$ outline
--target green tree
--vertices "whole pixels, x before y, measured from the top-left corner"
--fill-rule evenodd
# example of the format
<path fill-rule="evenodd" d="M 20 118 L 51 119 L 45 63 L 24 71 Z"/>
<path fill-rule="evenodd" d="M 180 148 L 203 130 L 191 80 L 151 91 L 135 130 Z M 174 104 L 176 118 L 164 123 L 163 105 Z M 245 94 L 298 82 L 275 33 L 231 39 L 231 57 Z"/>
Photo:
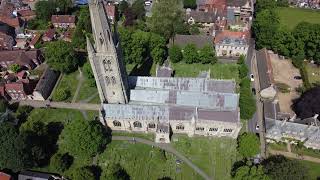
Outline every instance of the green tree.
<path fill-rule="evenodd" d="M 15 73 L 19 72 L 20 68 L 20 65 L 16 64 L 11 64 L 13 65 L 10 65 L 9 69 L 13 72 Z"/>
<path fill-rule="evenodd" d="M 20 137 L 19 136 L 18 131 L 13 125 L 6 122 L 2 122 L 1 124 L 0 122 L 0 142 L 1 146 L 0 151 L 0 169 L 2 169 L 6 168 L 11 169 L 15 171 L 31 167 L 31 165 L 26 152 L 24 152 L 23 148 L 24 144 Z"/>
<path fill-rule="evenodd" d="M 256 39 L 256 45 L 258 49 L 265 47 L 270 50 L 272 46 L 274 41 L 274 36 L 277 32 L 280 26 L 280 22 L 278 16 L 274 10 L 265 9 L 258 13 L 257 14 L 253 24 L 253 31 L 255 35 Z"/>
<path fill-rule="evenodd" d="M 288 0 L 277 0 L 276 2 L 278 7 L 288 7 L 289 5 L 289 4 Z"/>
<path fill-rule="evenodd" d="M 35 5 L 35 9 L 37 19 L 44 20 L 42 21 L 48 22 L 50 19 L 52 15 L 56 13 L 56 6 L 57 8 L 55 1 L 51 0 L 47 0 L 49 1 L 37 1 Z"/>
<path fill-rule="evenodd" d="M 151 56 L 153 60 L 157 63 L 162 64 L 165 58 L 166 48 L 166 42 L 164 38 L 157 34 L 151 33 L 150 35 L 149 44 L 149 48 L 151 51 Z"/>
<path fill-rule="evenodd" d="M 144 61 L 148 56 L 148 49 L 150 34 L 146 32 L 140 31 L 142 30 L 136 30 L 132 35 L 132 45 L 129 57 L 130 56 L 131 61 L 140 64 L 142 64 Z"/>
<path fill-rule="evenodd" d="M 78 20 L 76 26 L 76 28 L 72 36 L 72 45 L 77 48 L 84 49 L 86 48 L 86 36 L 91 36 L 92 29 L 91 28 L 90 13 L 88 7 L 82 7 L 80 10 L 80 15 L 79 13 Z"/>
<path fill-rule="evenodd" d="M 138 0 L 134 1 L 131 7 L 132 10 L 134 14 L 135 18 L 141 19 L 141 17 L 142 19 L 145 15 L 144 0 Z"/>
<path fill-rule="evenodd" d="M 0 99 L 0 113 L 5 113 L 7 110 L 7 103 L 4 99 Z"/>
<path fill-rule="evenodd" d="M 125 170 L 126 169 L 122 168 L 120 164 L 110 164 L 106 170 L 105 170 L 100 178 L 102 180 L 130 180 L 130 176 L 128 174 Z"/>
<path fill-rule="evenodd" d="M 210 63 L 213 64 L 217 62 L 217 58 L 216 58 L 214 50 L 212 46 L 213 45 L 206 45 L 200 50 L 199 54 L 199 58 L 201 63 L 206 64 Z"/>
<path fill-rule="evenodd" d="M 255 7 L 256 13 L 258 13 L 262 11 L 267 9 L 270 10 L 275 9 L 277 5 L 276 2 L 277 1 L 271 0 L 258 0 L 256 1 L 256 5 Z"/>
<path fill-rule="evenodd" d="M 86 63 L 85 63 L 83 67 L 83 71 L 86 77 L 89 81 L 89 85 L 90 87 L 94 87 L 96 85 L 95 82 L 94 76 L 93 73 L 91 66 L 89 62 L 88 62 Z"/>
<path fill-rule="evenodd" d="M 249 165 L 251 166 L 246 165 L 244 166 L 242 166 L 237 169 L 234 176 L 233 175 L 233 179 L 238 180 L 269 180 L 268 176 L 265 175 L 263 170 L 263 166 L 259 165 L 255 166 Z"/>
<path fill-rule="evenodd" d="M 167 39 L 174 37 L 178 30 L 182 26 L 184 26 L 183 17 L 184 15 L 181 9 L 181 0 L 163 0 L 159 1 L 155 1 L 152 10 L 152 15 L 151 17 L 147 19 L 147 25 L 151 31 L 152 32 L 157 33 L 161 35 Z"/>
<path fill-rule="evenodd" d="M 255 134 L 251 133 L 242 133 L 238 138 L 238 148 L 237 146 L 238 151 L 243 157 L 248 158 L 252 157 L 258 154 L 260 150 L 260 143 L 258 138 Z"/>
<path fill-rule="evenodd" d="M 174 45 L 169 48 L 169 53 L 170 61 L 174 63 L 180 62 L 183 58 L 182 50 L 178 45 Z"/>
<path fill-rule="evenodd" d="M 56 96 L 55 94 L 55 99 L 58 101 L 63 101 L 67 99 L 71 96 L 71 94 L 70 90 L 66 87 L 64 88 L 59 88 L 57 91 Z"/>
<path fill-rule="evenodd" d="M 264 172 L 271 178 L 269 179 L 278 180 L 288 179 L 293 180 L 305 180 L 310 179 L 308 169 L 302 164 L 299 161 L 295 160 L 288 159 L 281 155 L 275 155 L 277 156 L 272 156 L 267 159 L 263 162 L 264 166 Z"/>
<path fill-rule="evenodd" d="M 196 9 L 197 7 L 196 0 L 183 0 L 183 4 L 185 9 L 187 8 Z"/>
<path fill-rule="evenodd" d="M 33 109 L 33 107 L 29 106 L 19 106 L 16 111 L 15 114 L 18 119 L 23 122 L 26 121 L 26 120 L 30 113 Z"/>
<path fill-rule="evenodd" d="M 91 171 L 89 167 L 82 167 L 80 168 L 75 168 L 77 169 L 73 170 L 72 175 L 72 179 L 77 180 L 95 180 L 96 178 L 95 179 L 95 174 Z"/>
<path fill-rule="evenodd" d="M 53 42 L 52 42 L 48 44 L 45 48 L 44 54 L 48 65 L 55 70 L 67 73 L 73 72 L 77 68 L 78 64 L 79 63 L 75 57 L 75 55 L 74 51 L 72 47 L 69 43 L 61 40 Z"/>
<path fill-rule="evenodd" d="M 239 67 L 239 76 L 241 79 L 247 77 L 249 70 L 246 64 L 240 64 Z"/>
<path fill-rule="evenodd" d="M 118 10 L 121 15 L 122 15 L 129 6 L 128 2 L 126 1 L 120 1 L 119 5 L 118 6 Z"/>
<path fill-rule="evenodd" d="M 76 157 L 91 157 L 103 151 L 107 142 L 108 142 L 109 138 L 106 134 L 103 126 L 97 121 L 86 121 L 75 119 L 63 129 L 61 136 L 63 137 L 64 141 L 62 145 L 66 151 L 70 152 L 70 154 Z"/>
<path fill-rule="evenodd" d="M 239 100 L 240 114 L 241 119 L 251 119 L 256 110 L 256 104 L 255 100 L 251 91 L 250 80 L 251 79 L 245 78 L 241 80 L 240 87 L 240 96 Z"/>
<path fill-rule="evenodd" d="M 59 172 L 63 172 L 67 170 L 72 165 L 73 161 L 73 157 L 71 156 L 67 153 L 63 154 L 59 153 L 57 153 L 53 155 L 50 160 L 50 166 L 54 169 Z"/>
<path fill-rule="evenodd" d="M 69 9 L 73 7 L 73 1 L 71 0 L 55 0 L 56 2 L 57 8 L 65 14 L 67 13 Z"/>
<path fill-rule="evenodd" d="M 183 58 L 186 63 L 190 64 L 199 62 L 199 54 L 198 54 L 196 46 L 193 44 L 188 44 L 184 47 L 183 54 Z"/>
<path fill-rule="evenodd" d="M 191 25 L 189 28 L 189 32 L 191 35 L 195 35 L 200 34 L 200 32 L 199 27 L 195 24 Z"/>

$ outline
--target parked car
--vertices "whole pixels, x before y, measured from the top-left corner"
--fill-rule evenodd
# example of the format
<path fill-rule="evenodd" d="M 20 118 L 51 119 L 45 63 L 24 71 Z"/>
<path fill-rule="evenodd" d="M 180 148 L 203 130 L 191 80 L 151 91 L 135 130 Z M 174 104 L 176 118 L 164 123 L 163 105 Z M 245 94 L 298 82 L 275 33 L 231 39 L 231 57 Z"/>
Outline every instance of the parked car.
<path fill-rule="evenodd" d="M 294 76 L 294 79 L 299 80 L 303 79 L 302 78 L 301 76 Z"/>
<path fill-rule="evenodd" d="M 250 79 L 253 83 L 254 79 L 254 75 L 252 74 L 250 74 Z"/>

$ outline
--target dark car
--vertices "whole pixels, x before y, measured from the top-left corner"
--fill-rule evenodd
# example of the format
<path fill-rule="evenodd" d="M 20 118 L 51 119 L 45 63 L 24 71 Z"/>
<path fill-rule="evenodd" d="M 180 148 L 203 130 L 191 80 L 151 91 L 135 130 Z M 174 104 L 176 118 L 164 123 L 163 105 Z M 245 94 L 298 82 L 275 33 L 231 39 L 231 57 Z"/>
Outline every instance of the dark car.
<path fill-rule="evenodd" d="M 301 76 L 294 76 L 294 79 L 299 80 L 303 79 L 302 78 Z"/>

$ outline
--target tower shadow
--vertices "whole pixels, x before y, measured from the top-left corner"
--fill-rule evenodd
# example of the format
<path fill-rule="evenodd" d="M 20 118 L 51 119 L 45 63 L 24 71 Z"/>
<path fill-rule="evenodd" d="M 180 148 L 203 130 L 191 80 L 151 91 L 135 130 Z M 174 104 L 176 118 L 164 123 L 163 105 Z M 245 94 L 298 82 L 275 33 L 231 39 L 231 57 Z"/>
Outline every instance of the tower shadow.
<path fill-rule="evenodd" d="M 139 64 L 135 65 L 131 72 L 130 72 L 129 76 L 151 76 L 151 73 L 150 72 L 152 68 L 153 62 L 154 61 L 150 58 L 149 58 L 143 62 L 144 63 L 139 66 Z"/>

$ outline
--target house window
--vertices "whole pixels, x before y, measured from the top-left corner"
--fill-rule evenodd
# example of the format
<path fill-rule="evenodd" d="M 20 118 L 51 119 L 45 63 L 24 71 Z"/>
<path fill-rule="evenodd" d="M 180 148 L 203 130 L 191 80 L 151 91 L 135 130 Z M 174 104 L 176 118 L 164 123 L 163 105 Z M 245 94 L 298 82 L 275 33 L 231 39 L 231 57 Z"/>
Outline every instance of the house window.
<path fill-rule="evenodd" d="M 113 125 L 116 127 L 121 127 L 121 123 L 119 121 L 115 120 L 114 122 L 113 120 Z"/>
<path fill-rule="evenodd" d="M 223 132 L 227 132 L 230 133 L 234 130 L 232 129 L 224 129 Z"/>
<path fill-rule="evenodd" d="M 216 131 L 214 132 L 218 131 L 218 128 L 209 128 L 209 131 Z"/>
<path fill-rule="evenodd" d="M 184 130 L 184 126 L 181 124 L 179 125 L 177 125 L 176 128 L 178 130 Z"/>
<path fill-rule="evenodd" d="M 204 127 L 196 127 L 196 130 L 199 131 L 204 131 Z"/>
<path fill-rule="evenodd" d="M 137 121 L 136 120 L 133 124 L 135 128 L 141 128 L 142 126 L 143 125 L 139 122 Z"/>
<path fill-rule="evenodd" d="M 155 128 L 155 123 L 149 123 L 148 126 L 148 128 Z"/>

